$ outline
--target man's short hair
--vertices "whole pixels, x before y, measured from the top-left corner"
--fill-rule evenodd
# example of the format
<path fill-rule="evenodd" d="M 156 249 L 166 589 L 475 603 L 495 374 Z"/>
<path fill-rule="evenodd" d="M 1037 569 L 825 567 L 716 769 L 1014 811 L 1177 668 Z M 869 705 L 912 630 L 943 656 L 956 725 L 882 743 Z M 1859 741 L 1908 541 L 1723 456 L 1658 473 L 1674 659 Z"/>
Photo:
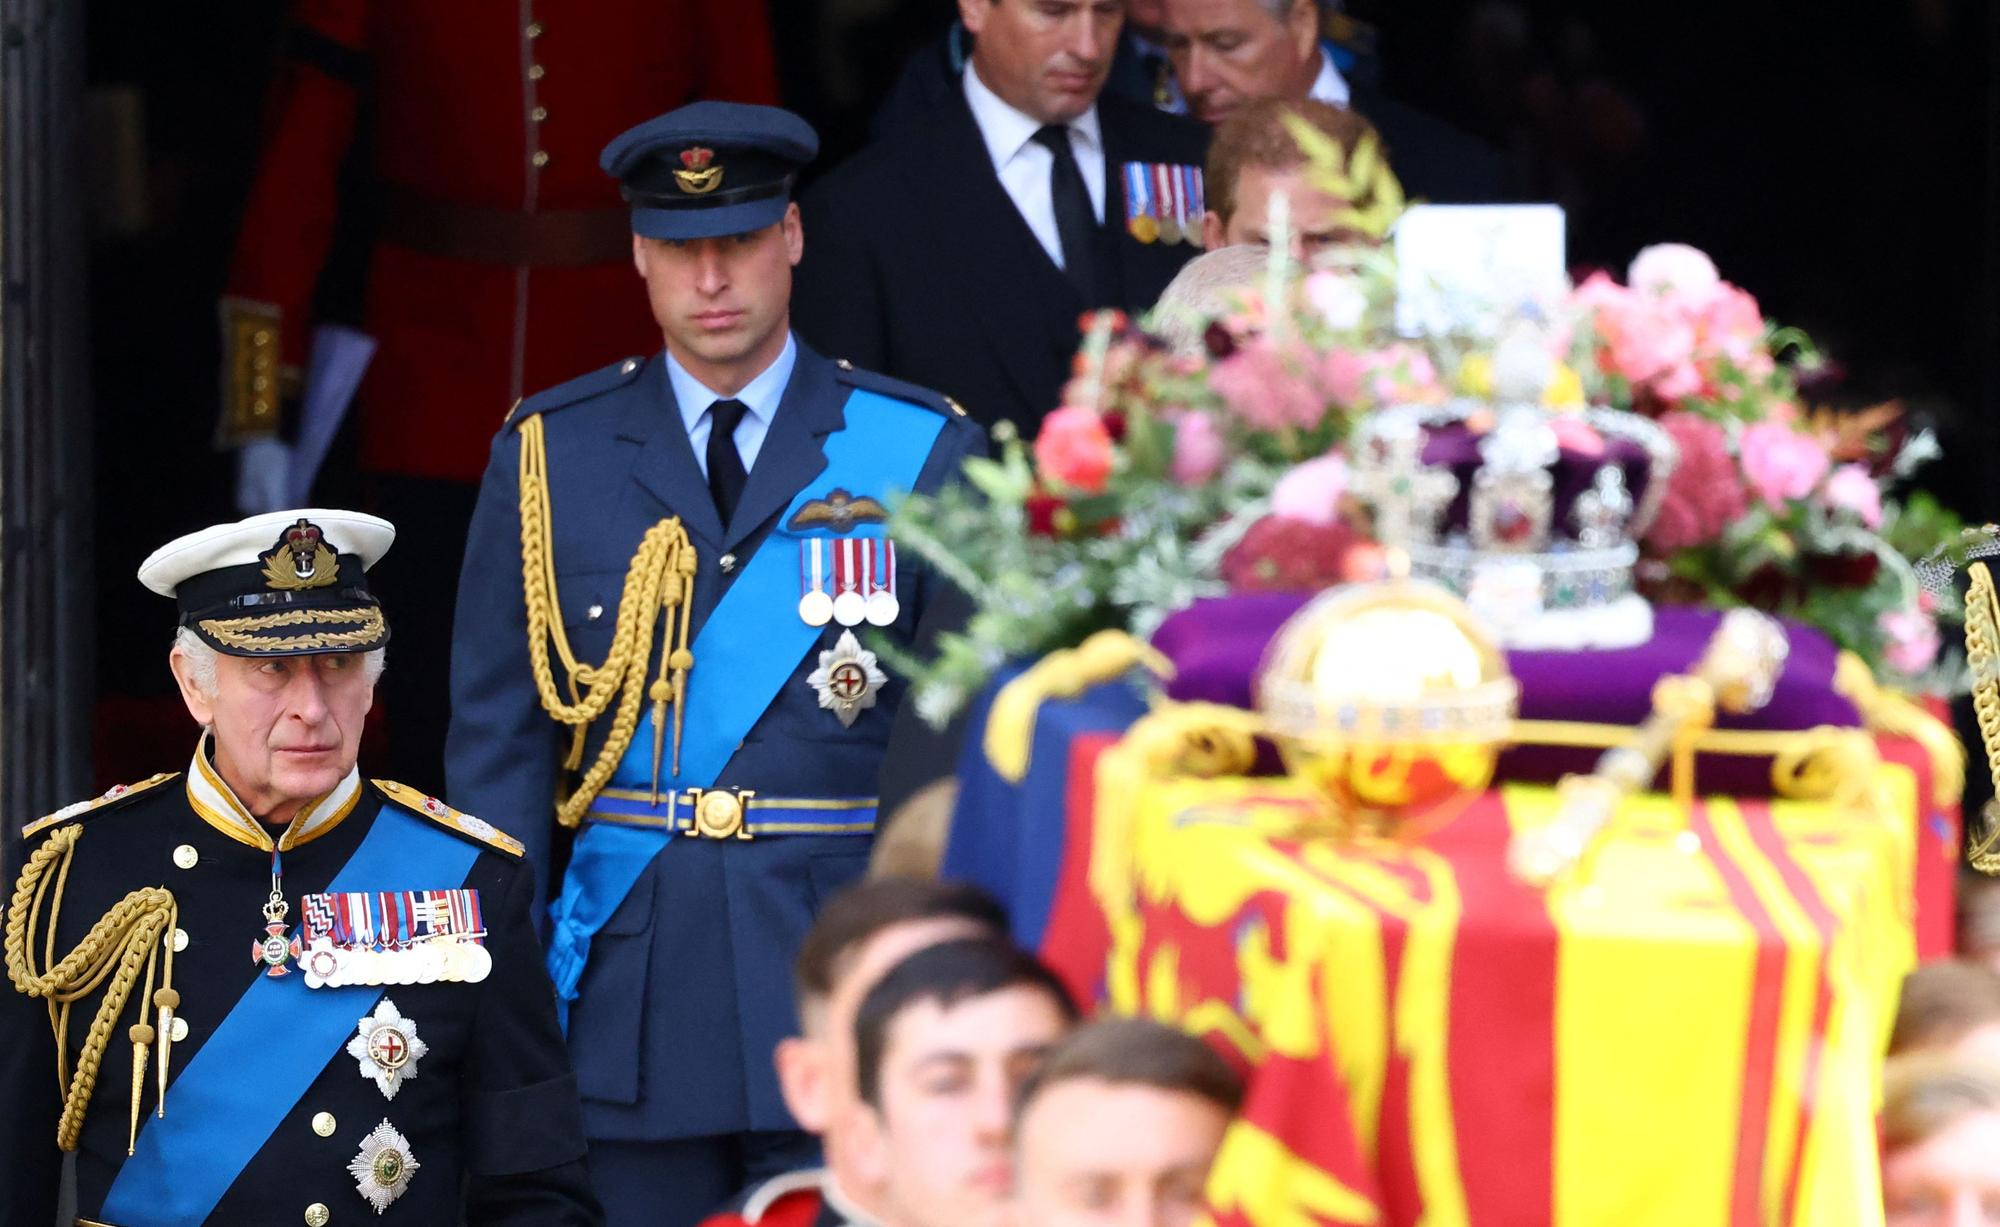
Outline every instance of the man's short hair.
<path fill-rule="evenodd" d="M 794 963 L 795 992 L 802 1010 L 808 1000 L 825 1000 L 835 983 L 851 966 L 861 947 L 878 934 L 901 923 L 959 917 L 1004 935 L 1009 925 L 1005 908 L 989 893 L 968 883 L 901 877 L 886 877 L 859 882 L 839 892 L 823 907 L 804 938 Z"/>
<path fill-rule="evenodd" d="M 941 943 L 915 952 L 884 975 L 868 992 L 858 1008 L 855 1023 L 857 1078 L 861 1099 L 879 1110 L 881 1103 L 881 1072 L 890 1028 L 897 1017 L 913 1006 L 930 1002 L 948 1010 L 963 1002 L 1020 987 L 1046 992 L 1066 1020 L 1074 1023 L 1079 1013 L 1064 984 L 1036 957 L 1001 938 L 970 938 Z"/>
<path fill-rule="evenodd" d="M 1188 1093 L 1207 1100 L 1233 1116 L 1241 1106 L 1244 1094 L 1243 1080 L 1213 1048 L 1194 1036 L 1165 1024 L 1142 1018 L 1104 1018 L 1075 1029 L 1055 1045 L 1017 1091 L 1013 1119 L 1016 1130 L 1032 1103 L 1047 1090 L 1069 1081 L 1092 1080 Z"/>
<path fill-rule="evenodd" d="M 1925 1053 L 1891 1059 L 1886 1067 L 1881 1125 L 1882 1148 L 1887 1152 L 1922 1144 L 1970 1114 L 1985 1112 L 2000 1113 L 2000 1068 Z"/>
<path fill-rule="evenodd" d="M 1236 211 L 1236 185 L 1245 166 L 1285 171 L 1305 164 L 1305 155 L 1284 117 L 1294 114 L 1338 144 L 1345 154 L 1351 154 L 1364 138 L 1375 131 L 1369 121 L 1354 111 L 1313 100 L 1262 99 L 1243 106 L 1217 127 L 1209 150 L 1204 182 L 1207 206 L 1227 225 Z"/>
<path fill-rule="evenodd" d="M 1889 1052 L 1901 1053 L 1920 1048 L 1950 1045 L 1971 1030 L 1990 1024 L 2000 1024 L 2000 974 L 1982 965 L 1956 960 L 1941 960 L 1916 969 L 1904 982 L 1890 1041 Z"/>

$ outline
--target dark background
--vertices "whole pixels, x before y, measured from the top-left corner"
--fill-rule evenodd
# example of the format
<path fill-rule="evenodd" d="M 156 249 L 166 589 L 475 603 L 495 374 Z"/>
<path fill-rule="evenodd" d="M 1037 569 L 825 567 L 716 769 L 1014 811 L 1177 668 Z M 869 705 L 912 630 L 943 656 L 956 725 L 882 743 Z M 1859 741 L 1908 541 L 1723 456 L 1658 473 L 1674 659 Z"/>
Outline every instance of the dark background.
<path fill-rule="evenodd" d="M 2000 511 L 1983 467 L 1996 452 L 1996 384 L 1985 360 L 2000 329 L 1993 240 L 1996 20 L 1984 4 L 1941 0 L 1884 0 L 1866 20 L 1836 19 L 1829 6 L 1777 2 L 1610 5 L 1572 0 L 1354 0 L 1351 14 L 1378 27 L 1381 78 L 1390 95 L 1432 111 L 1504 148 L 1526 199 L 1555 199 L 1569 210 L 1572 263 L 1621 270 L 1642 244 L 1675 239 L 1709 250 L 1727 278 L 1750 289 L 1774 318 L 1808 327 L 1849 373 L 1839 400 L 1901 396 L 1939 425 L 1948 453 L 1924 481 L 1974 519 Z M 90 347 L 93 384 L 99 743 L 170 766 L 186 754 L 184 735 L 156 748 L 130 745 L 142 711 L 172 701 L 163 661 L 169 617 L 131 578 L 140 559 L 168 536 L 234 516 L 230 459 L 210 447 L 217 400 L 217 296 L 258 141 L 264 86 L 275 58 L 286 6 L 266 0 L 210 0 L 202 5 L 92 4 L 87 21 Z M 819 126 L 833 158 L 859 144 L 871 110 L 908 54 L 951 20 L 948 0 L 891 0 L 856 24 L 835 4 L 772 0 L 786 100 Z M 336 313 L 359 299 L 349 271 L 329 277 L 320 297 Z M 316 498 L 336 505 L 352 490 L 337 449 Z"/>

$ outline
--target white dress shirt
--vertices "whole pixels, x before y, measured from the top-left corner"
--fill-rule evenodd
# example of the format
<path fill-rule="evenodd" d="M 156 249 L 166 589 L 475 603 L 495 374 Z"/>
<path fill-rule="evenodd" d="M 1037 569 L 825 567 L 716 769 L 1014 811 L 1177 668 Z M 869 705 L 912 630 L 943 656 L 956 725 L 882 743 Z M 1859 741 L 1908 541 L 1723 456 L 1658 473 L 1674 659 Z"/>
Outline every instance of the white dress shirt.
<path fill-rule="evenodd" d="M 1325 48 L 1320 47 L 1320 68 L 1308 95 L 1309 99 L 1328 103 L 1345 109 L 1350 106 L 1351 91 L 1347 82 L 1337 69 Z"/>
<path fill-rule="evenodd" d="M 1043 248 L 1060 268 L 1064 263 L 1051 195 L 1052 152 L 1031 138 L 1044 125 L 997 97 L 980 78 L 969 61 L 963 73 L 965 95 L 1003 187 Z M 1104 218 L 1106 185 L 1105 155 L 1098 114 L 1094 105 L 1067 127 L 1071 147 L 1098 221 Z"/>
<path fill-rule="evenodd" d="M 707 476 L 706 452 L 713 420 L 710 408 L 718 400 L 735 399 L 747 408 L 733 436 L 745 473 L 751 472 L 797 361 L 796 338 L 788 334 L 786 345 L 776 360 L 733 397 L 726 397 L 708 388 L 684 368 L 669 352 L 666 356 L 668 377 L 697 462 L 703 474 Z"/>

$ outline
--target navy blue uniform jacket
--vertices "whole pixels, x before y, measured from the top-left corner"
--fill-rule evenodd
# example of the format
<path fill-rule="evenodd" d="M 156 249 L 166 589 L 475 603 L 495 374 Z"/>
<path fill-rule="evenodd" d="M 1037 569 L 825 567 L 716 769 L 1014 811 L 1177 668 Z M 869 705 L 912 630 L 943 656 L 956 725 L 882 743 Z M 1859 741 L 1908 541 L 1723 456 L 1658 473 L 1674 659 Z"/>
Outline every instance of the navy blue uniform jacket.
<path fill-rule="evenodd" d="M 568 638 L 579 660 L 595 664 L 607 655 L 628 564 L 646 531 L 666 516 L 681 517 L 698 558 L 690 631 L 696 637 L 731 581 L 718 562 L 728 552 L 747 563 L 798 491 L 824 469 L 823 440 L 843 424 L 843 404 L 859 387 L 934 408 L 946 421 L 916 484 L 926 492 L 957 476 L 964 456 L 984 450 L 984 434 L 936 394 L 833 362 L 804 345 L 730 524 L 723 526 L 688 438 L 661 356 L 614 365 L 528 399 L 494 442 L 462 570 L 452 664 L 453 711 L 446 752 L 455 801 L 518 836 L 545 875 L 556 847 L 553 808 L 568 731 L 543 712 L 527 656 L 518 499 L 519 419 L 535 412 L 544 418 L 557 591 Z M 822 900 L 863 873 L 869 846 L 867 837 L 827 835 L 713 841 L 680 835 L 654 860 L 595 939 L 570 1017 L 569 1038 L 591 1137 L 649 1140 L 795 1128 L 778 1093 L 771 1055 L 777 1042 L 795 1030 L 790 961 Z M 904 683 L 894 677 L 849 729 L 822 707 L 806 677 L 843 629 L 829 623 L 713 783 L 774 798 L 873 796 Z M 907 644 L 926 634 L 937 579 L 907 556 L 899 560 L 900 619 L 887 633 Z M 601 743 L 608 716 L 591 729 L 585 762 Z M 693 668 L 729 670 L 730 662 L 708 653 Z"/>

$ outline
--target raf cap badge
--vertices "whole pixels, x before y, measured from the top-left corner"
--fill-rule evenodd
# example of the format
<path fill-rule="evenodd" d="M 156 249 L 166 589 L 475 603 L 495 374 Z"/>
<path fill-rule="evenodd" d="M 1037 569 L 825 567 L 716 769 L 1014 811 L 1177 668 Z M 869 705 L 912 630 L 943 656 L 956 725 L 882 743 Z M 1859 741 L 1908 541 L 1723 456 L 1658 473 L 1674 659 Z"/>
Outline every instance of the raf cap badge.
<path fill-rule="evenodd" d="M 283 532 L 274 547 L 258 559 L 264 566 L 263 574 L 269 589 L 283 591 L 296 591 L 332 585 L 339 581 L 339 567 L 336 551 L 329 546 L 321 528 L 307 519 L 301 518 Z"/>
<path fill-rule="evenodd" d="M 357 1060 L 360 1075 L 374 1080 L 386 1099 L 393 1100 L 404 1079 L 417 1077 L 418 1061 L 429 1052 L 427 1044 L 419 1038 L 414 1020 L 402 1016 L 391 1000 L 385 997 L 371 1015 L 360 1020 L 357 1035 L 348 1041 L 345 1051 Z"/>
<path fill-rule="evenodd" d="M 679 156 L 683 168 L 675 171 L 674 176 L 682 192 L 697 195 L 706 195 L 721 186 L 724 168 L 718 164 L 713 164 L 714 150 L 704 147 L 697 146 L 682 151 Z"/>
<path fill-rule="evenodd" d="M 385 1119 L 364 1140 L 357 1155 L 348 1163 L 348 1170 L 357 1182 L 357 1190 L 380 1215 L 406 1191 L 412 1177 L 421 1165 L 413 1157 L 408 1140 Z"/>
<path fill-rule="evenodd" d="M 845 630 L 833 649 L 819 652 L 819 667 L 808 675 L 807 682 L 816 689 L 819 707 L 833 711 L 844 727 L 851 727 L 862 711 L 875 705 L 877 694 L 887 680 L 887 675 L 879 666 L 876 654 L 861 647 L 853 632 Z"/>

